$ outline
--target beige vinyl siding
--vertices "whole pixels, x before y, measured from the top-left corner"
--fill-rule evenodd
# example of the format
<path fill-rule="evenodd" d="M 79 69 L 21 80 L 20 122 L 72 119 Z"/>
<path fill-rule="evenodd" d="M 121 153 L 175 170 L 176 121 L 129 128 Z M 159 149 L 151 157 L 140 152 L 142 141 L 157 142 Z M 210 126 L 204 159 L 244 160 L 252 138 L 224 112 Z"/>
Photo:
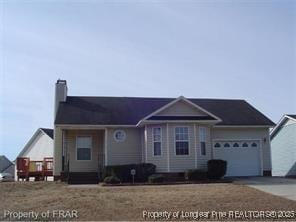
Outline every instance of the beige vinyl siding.
<path fill-rule="evenodd" d="M 67 151 L 69 156 L 69 160 L 70 172 L 94 172 L 98 171 L 99 167 L 99 164 L 103 164 L 104 163 L 99 163 L 99 158 L 102 162 L 102 158 L 100 158 L 103 155 L 104 151 L 104 130 L 66 130 L 64 134 L 67 146 Z M 92 160 L 77 160 L 76 139 L 79 136 L 89 136 L 92 138 L 91 159 Z"/>
<path fill-rule="evenodd" d="M 60 176 L 60 174 L 62 170 L 62 130 L 58 127 L 55 126 L 54 131 L 54 158 L 53 171 L 53 175 L 56 176 Z"/>
<path fill-rule="evenodd" d="M 281 127 L 287 126 L 292 124 L 296 124 L 296 121 L 294 120 L 288 119 L 284 125 Z"/>
<path fill-rule="evenodd" d="M 225 140 L 229 139 L 229 140 L 233 139 L 240 140 L 247 139 L 249 140 L 254 139 L 254 140 L 258 139 L 262 141 L 261 143 L 262 147 L 262 162 L 263 170 L 271 170 L 271 159 L 270 148 L 269 133 L 269 129 L 267 128 L 213 128 L 212 131 L 211 138 L 214 139 L 221 139 Z M 265 143 L 264 141 L 265 138 Z"/>
<path fill-rule="evenodd" d="M 197 154 L 197 168 L 206 170 L 207 168 L 207 163 L 212 157 L 212 152 L 211 133 L 211 129 L 209 126 L 201 125 L 197 125 L 196 123 L 197 141 L 197 150 L 196 148 Z M 204 127 L 205 128 L 206 138 L 206 155 L 201 155 L 200 141 L 199 132 L 200 127 Z"/>
<path fill-rule="evenodd" d="M 165 109 L 155 115 L 158 116 L 202 116 L 206 115 L 205 113 L 195 107 L 194 107 L 190 104 L 187 103 L 183 101 L 179 101 Z"/>
<path fill-rule="evenodd" d="M 196 167 L 200 169 L 206 169 L 207 165 L 207 161 L 211 158 L 210 126 L 204 126 L 206 130 L 206 155 L 202 156 L 200 151 L 199 136 L 199 125 L 196 124 L 181 124 L 169 123 L 168 126 L 169 131 L 169 135 L 167 135 L 167 124 L 152 125 L 147 126 L 147 158 L 146 162 L 152 163 L 156 165 L 157 172 L 183 172 L 189 169 L 195 169 Z M 176 155 L 175 142 L 175 126 L 184 126 L 189 128 L 189 155 Z M 153 151 L 152 128 L 155 127 L 162 127 L 162 156 L 153 156 Z M 169 158 L 168 155 L 168 146 L 169 144 Z M 169 143 L 167 145 L 167 138 Z M 194 125 L 196 126 L 194 131 Z"/>
<path fill-rule="evenodd" d="M 156 165 L 156 171 L 159 172 L 168 172 L 167 152 L 167 139 L 166 124 L 162 124 L 158 125 L 151 125 L 147 126 L 147 153 L 146 162 L 149 163 L 151 163 Z M 152 129 L 155 127 L 159 127 L 162 129 L 161 148 L 161 156 L 154 156 L 153 153 L 153 146 Z"/>
<path fill-rule="evenodd" d="M 126 138 L 125 141 L 121 142 L 116 142 L 114 139 L 113 135 L 116 129 L 110 128 L 108 128 L 107 145 L 107 161 L 108 165 L 120 165 L 125 164 L 140 163 L 142 159 L 142 145 L 141 136 L 142 130 L 138 128 L 119 128 L 123 130 L 124 130 L 126 134 Z"/>

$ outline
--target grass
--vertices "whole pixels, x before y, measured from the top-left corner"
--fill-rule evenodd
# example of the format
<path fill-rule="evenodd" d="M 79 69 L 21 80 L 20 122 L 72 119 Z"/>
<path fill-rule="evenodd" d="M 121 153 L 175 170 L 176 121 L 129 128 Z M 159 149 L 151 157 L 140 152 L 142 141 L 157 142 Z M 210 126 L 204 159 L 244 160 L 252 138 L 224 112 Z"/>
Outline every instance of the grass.
<path fill-rule="evenodd" d="M 243 185 L 231 184 L 198 184 L 154 186 L 116 187 L 86 186 L 76 187 L 61 183 L 51 182 L 21 182 L 17 183 L 0 183 L 0 194 L 1 198 L 0 205 L 0 220 L 8 220 L 9 218 L 4 218 L 4 210 L 28 212 L 32 210 L 39 213 L 48 211 L 52 213 L 53 210 L 77 210 L 79 217 L 74 220 L 143 220 L 143 211 L 191 211 L 218 211 L 241 210 L 296 210 L 296 202 L 264 193 L 255 189 L 247 187 Z M 50 214 L 50 218 L 43 218 L 39 217 L 38 219 L 43 220 L 53 219 L 58 220 L 63 218 L 54 217 Z M 68 217 L 67 220 L 72 219 Z"/>

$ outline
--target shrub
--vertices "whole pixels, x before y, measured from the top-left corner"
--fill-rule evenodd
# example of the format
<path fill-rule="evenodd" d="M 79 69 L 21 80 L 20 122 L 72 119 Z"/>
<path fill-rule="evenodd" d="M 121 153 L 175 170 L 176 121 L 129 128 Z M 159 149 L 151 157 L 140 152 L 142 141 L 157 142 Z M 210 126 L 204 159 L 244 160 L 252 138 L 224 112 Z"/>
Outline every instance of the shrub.
<path fill-rule="evenodd" d="M 156 166 L 154 164 L 148 163 L 140 163 L 142 164 L 137 164 L 135 168 L 136 170 L 135 180 L 138 182 L 147 182 L 149 176 L 155 173 L 156 169 Z"/>
<path fill-rule="evenodd" d="M 128 182 L 129 178 L 130 176 L 131 178 L 129 165 L 116 165 L 114 166 L 106 166 L 103 171 L 103 176 L 101 177 L 105 178 L 111 176 L 117 176 L 120 180 L 122 182 Z"/>
<path fill-rule="evenodd" d="M 132 182 L 132 179 L 131 170 L 134 169 L 136 170 L 135 181 L 136 182 L 145 182 L 147 181 L 149 176 L 155 173 L 156 167 L 154 164 L 148 163 L 142 163 L 140 164 L 133 164 L 121 165 L 107 166 L 104 168 L 102 177 L 104 178 L 110 176 L 115 175 L 119 178 L 121 182 Z"/>
<path fill-rule="evenodd" d="M 163 183 L 165 179 L 163 175 L 159 174 L 152 174 L 154 175 L 150 175 L 148 179 L 148 182 L 151 183 Z"/>
<path fill-rule="evenodd" d="M 104 178 L 104 182 L 107 184 L 119 184 L 120 183 L 120 179 L 118 177 L 114 176 L 109 176 Z"/>
<path fill-rule="evenodd" d="M 185 172 L 185 179 L 190 181 L 194 181 L 203 180 L 207 179 L 207 172 L 199 169 L 192 169 Z"/>
<path fill-rule="evenodd" d="M 213 159 L 208 161 L 208 178 L 211 179 L 221 179 L 226 173 L 227 166 L 227 162 L 223 160 L 217 159 Z"/>

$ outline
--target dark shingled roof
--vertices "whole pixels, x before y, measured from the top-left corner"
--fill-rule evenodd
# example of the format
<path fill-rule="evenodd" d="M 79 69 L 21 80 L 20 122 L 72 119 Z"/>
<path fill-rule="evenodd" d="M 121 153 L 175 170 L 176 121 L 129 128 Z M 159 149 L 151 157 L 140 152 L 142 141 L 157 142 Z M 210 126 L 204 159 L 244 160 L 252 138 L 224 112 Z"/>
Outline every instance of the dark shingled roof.
<path fill-rule="evenodd" d="M 47 135 L 53 139 L 53 129 L 43 128 L 39 128 L 47 134 Z"/>
<path fill-rule="evenodd" d="M 296 115 L 290 114 L 288 114 L 286 115 L 292 118 L 296 119 Z"/>
<path fill-rule="evenodd" d="M 176 99 L 173 98 L 148 98 L 126 97 L 78 97 L 68 96 L 65 102 L 60 103 L 55 122 L 55 124 L 65 124 L 114 125 L 135 125 L 143 118 L 165 105 Z M 244 100 L 207 99 L 188 99 L 192 102 L 223 120 L 218 125 L 274 125 L 274 123 Z"/>
<path fill-rule="evenodd" d="M 4 171 L 10 167 L 10 166 L 14 164 L 5 156 L 4 155 L 0 155 L 0 173 L 4 172 Z"/>

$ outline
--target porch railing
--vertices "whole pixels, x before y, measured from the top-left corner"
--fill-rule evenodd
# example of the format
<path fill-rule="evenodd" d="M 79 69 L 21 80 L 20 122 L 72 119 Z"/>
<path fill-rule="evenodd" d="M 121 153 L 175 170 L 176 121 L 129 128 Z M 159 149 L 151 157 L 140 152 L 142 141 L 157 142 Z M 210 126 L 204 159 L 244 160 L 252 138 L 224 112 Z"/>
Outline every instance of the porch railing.
<path fill-rule="evenodd" d="M 98 158 L 98 172 L 101 173 L 102 172 L 105 165 L 105 155 L 103 153 L 99 153 Z"/>
<path fill-rule="evenodd" d="M 105 165 L 105 155 L 103 153 L 99 153 L 101 154 L 98 154 L 98 171 L 101 172 L 102 172 Z M 62 171 L 66 172 L 70 172 L 70 160 L 69 158 L 65 158 L 64 166 L 64 170 Z"/>

